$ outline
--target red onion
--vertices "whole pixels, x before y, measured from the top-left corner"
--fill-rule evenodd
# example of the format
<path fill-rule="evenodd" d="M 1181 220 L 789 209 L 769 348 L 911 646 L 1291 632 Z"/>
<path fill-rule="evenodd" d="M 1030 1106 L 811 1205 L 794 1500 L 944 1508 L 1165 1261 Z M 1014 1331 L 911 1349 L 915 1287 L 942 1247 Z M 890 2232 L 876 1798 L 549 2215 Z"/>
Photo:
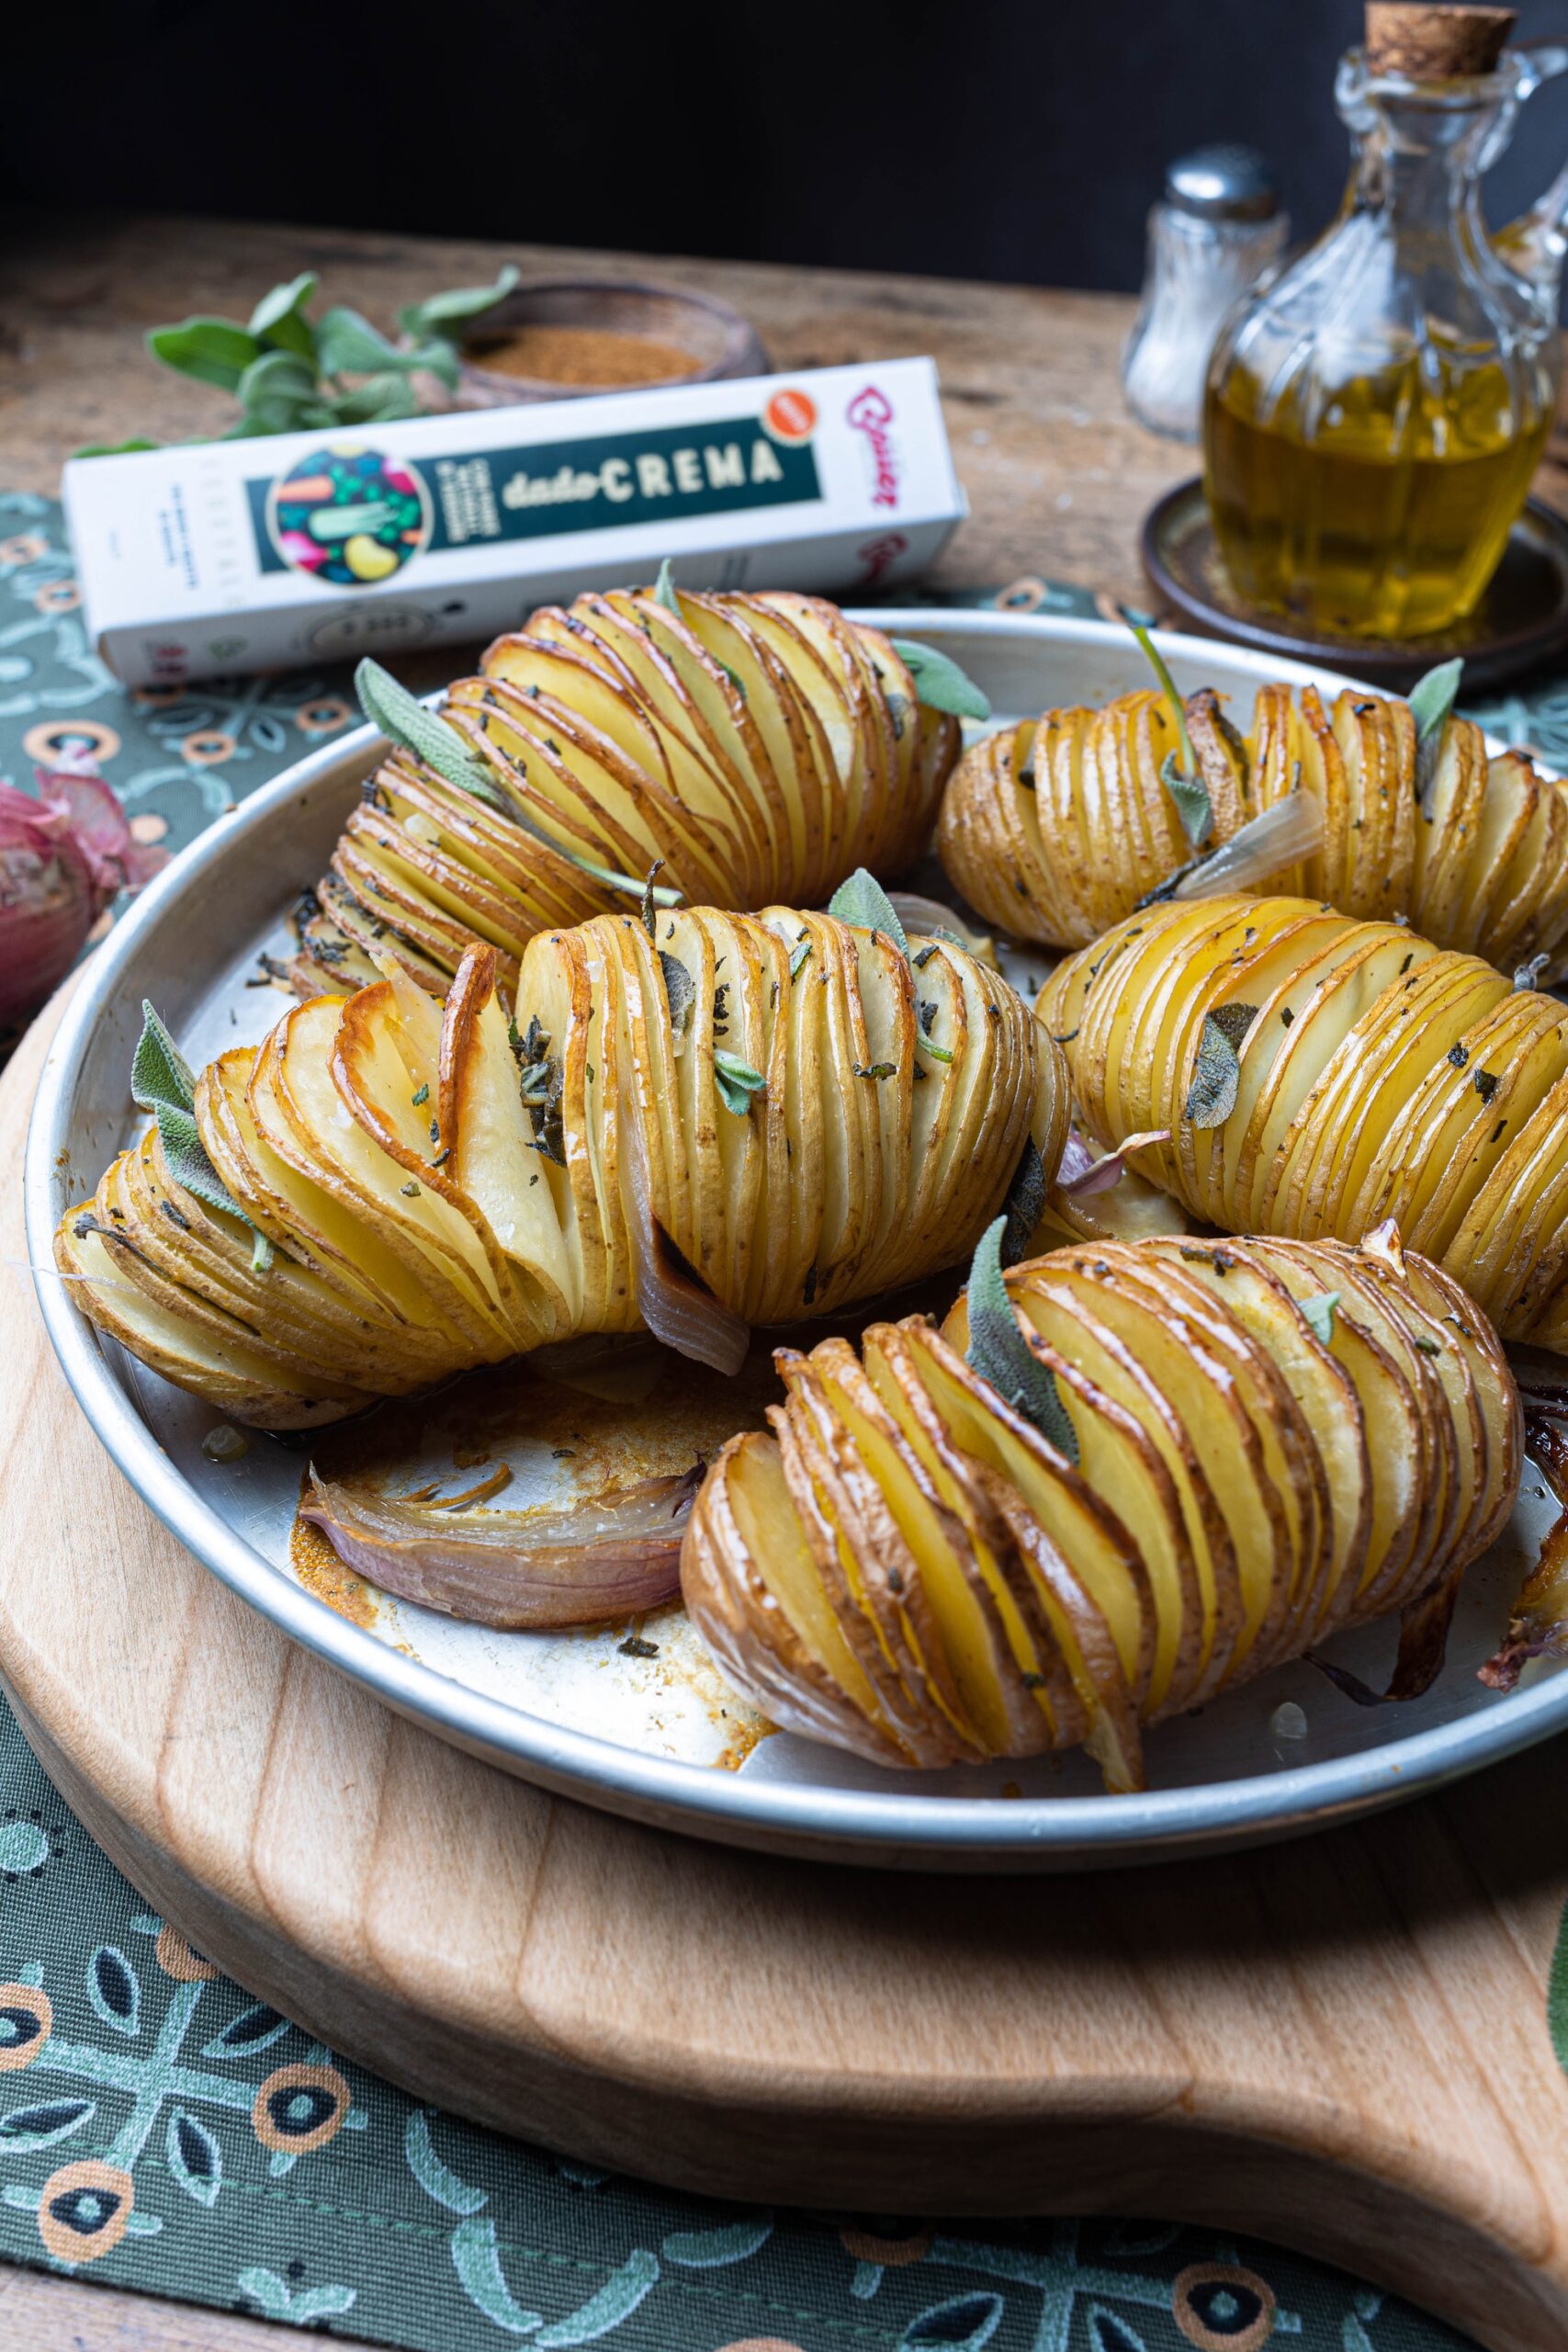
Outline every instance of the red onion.
<path fill-rule="evenodd" d="M 0 1030 L 17 1026 L 39 1006 L 72 967 L 99 913 L 122 888 L 139 889 L 166 860 L 166 852 L 137 844 L 118 798 L 85 757 L 49 771 L 38 770 L 39 797 L 0 782 Z"/>
<path fill-rule="evenodd" d="M 1117 1149 L 1095 1159 L 1078 1136 L 1068 1134 L 1059 1165 L 1057 1182 L 1060 1190 L 1071 1200 L 1083 1200 L 1116 1186 L 1122 1177 L 1128 1156 L 1144 1147 L 1168 1141 L 1171 1130 L 1142 1131 L 1128 1137 Z"/>
<path fill-rule="evenodd" d="M 635 1290 L 639 1314 L 655 1337 L 678 1352 L 732 1377 L 739 1372 L 750 1350 L 750 1331 L 744 1319 L 721 1302 L 680 1251 L 653 1213 L 645 1144 L 637 1108 L 627 1103 L 618 1126 L 624 1180 L 623 1200 L 633 1246 Z"/>
<path fill-rule="evenodd" d="M 323 1531 L 347 1566 L 398 1597 L 465 1619 L 504 1629 L 547 1629 L 598 1622 L 660 1605 L 677 1595 L 682 1537 L 704 1469 L 700 1462 L 690 1471 L 594 1496 L 565 1509 L 479 1514 L 457 1521 L 438 1501 L 385 1495 L 369 1487 L 332 1482 L 312 1469 L 300 1515 Z"/>

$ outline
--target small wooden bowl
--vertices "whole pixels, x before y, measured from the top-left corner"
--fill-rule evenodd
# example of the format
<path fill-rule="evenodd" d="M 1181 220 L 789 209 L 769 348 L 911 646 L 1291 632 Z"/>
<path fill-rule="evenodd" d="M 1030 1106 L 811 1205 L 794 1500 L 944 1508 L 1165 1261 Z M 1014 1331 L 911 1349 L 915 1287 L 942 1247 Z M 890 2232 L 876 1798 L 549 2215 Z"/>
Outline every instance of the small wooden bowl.
<path fill-rule="evenodd" d="M 482 315 L 465 337 L 457 398 L 461 408 L 499 407 L 658 384 L 705 382 L 767 373 L 768 358 L 756 331 L 743 316 L 716 298 L 637 280 L 562 279 L 535 281 L 519 287 Z M 523 376 L 484 366 L 485 348 L 530 325 L 587 329 L 639 338 L 688 354 L 693 366 L 678 375 L 654 374 L 636 385 L 576 382 Z"/>

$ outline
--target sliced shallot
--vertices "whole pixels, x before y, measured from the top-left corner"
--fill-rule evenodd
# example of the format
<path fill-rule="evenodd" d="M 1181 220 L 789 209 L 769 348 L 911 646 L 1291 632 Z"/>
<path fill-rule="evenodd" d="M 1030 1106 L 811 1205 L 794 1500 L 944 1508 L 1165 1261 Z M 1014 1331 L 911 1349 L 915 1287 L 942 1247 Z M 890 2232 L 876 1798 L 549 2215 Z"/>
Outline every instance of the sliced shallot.
<path fill-rule="evenodd" d="M 299 1515 L 321 1530 L 348 1567 L 394 1595 L 457 1617 L 503 1629 L 546 1629 L 593 1623 L 659 1606 L 678 1593 L 681 1540 L 704 1469 L 700 1462 L 688 1472 L 605 1492 L 564 1509 L 484 1513 L 457 1521 L 439 1501 L 386 1495 L 366 1486 L 331 1481 L 312 1469 Z"/>
<path fill-rule="evenodd" d="M 1070 1200 L 1080 1201 L 1112 1188 L 1120 1182 L 1129 1156 L 1145 1147 L 1169 1141 L 1170 1129 L 1139 1132 L 1126 1138 L 1116 1149 L 1096 1159 L 1078 1136 L 1070 1133 L 1063 1148 L 1057 1180 L 1058 1189 Z"/>
<path fill-rule="evenodd" d="M 636 1104 L 627 1103 L 619 1125 L 624 1205 L 633 1245 L 636 1296 L 639 1314 L 655 1337 L 678 1352 L 728 1375 L 738 1374 L 750 1350 L 750 1331 L 744 1319 L 722 1303 L 682 1253 L 654 1215 L 645 1142 Z"/>
<path fill-rule="evenodd" d="M 1241 827 L 1216 851 L 1193 864 L 1168 894 L 1180 900 L 1251 890 L 1291 865 L 1306 861 L 1321 853 L 1326 836 L 1323 808 L 1314 792 L 1299 788 Z"/>

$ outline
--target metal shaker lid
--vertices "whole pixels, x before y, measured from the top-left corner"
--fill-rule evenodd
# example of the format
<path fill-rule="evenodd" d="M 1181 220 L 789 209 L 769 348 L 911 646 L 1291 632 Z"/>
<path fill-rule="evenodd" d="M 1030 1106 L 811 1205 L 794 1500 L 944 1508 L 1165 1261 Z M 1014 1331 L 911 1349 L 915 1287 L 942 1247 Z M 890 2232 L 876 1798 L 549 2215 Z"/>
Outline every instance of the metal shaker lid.
<path fill-rule="evenodd" d="M 1279 187 L 1271 166 L 1258 151 L 1244 143 L 1228 141 L 1207 145 L 1170 164 L 1166 174 L 1167 200 L 1188 213 L 1213 219 L 1260 220 L 1271 217 L 1279 209 Z"/>

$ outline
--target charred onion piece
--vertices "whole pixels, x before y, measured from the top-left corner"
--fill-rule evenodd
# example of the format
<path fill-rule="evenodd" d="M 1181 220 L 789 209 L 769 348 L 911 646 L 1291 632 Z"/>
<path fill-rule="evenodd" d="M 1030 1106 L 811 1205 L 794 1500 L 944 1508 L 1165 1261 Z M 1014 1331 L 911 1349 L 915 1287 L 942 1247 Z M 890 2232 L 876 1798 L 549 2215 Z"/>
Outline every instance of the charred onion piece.
<path fill-rule="evenodd" d="M 687 1472 L 591 1497 L 567 1509 L 481 1513 L 458 1520 L 441 1502 L 385 1494 L 366 1484 L 328 1480 L 312 1469 L 299 1514 L 324 1532 L 348 1567 L 400 1599 L 504 1630 L 556 1628 L 599 1622 L 658 1606 L 677 1594 L 682 1536 L 704 1471 L 700 1462 Z"/>

